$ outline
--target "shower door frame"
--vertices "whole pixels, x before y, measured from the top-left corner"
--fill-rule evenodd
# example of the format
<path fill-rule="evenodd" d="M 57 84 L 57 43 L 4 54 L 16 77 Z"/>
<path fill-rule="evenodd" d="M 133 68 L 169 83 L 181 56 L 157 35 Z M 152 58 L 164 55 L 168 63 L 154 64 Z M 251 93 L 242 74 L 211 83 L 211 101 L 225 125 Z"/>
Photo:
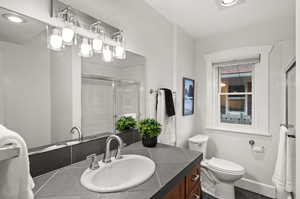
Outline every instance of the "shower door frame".
<path fill-rule="evenodd" d="M 288 104 L 289 96 L 289 91 L 288 86 L 289 88 L 288 80 L 288 76 L 290 71 L 296 67 L 296 60 L 294 57 L 289 64 L 284 69 L 284 99 L 285 103 L 284 111 L 285 115 L 284 122 L 287 128 L 292 124 L 289 124 L 289 118 L 288 114 L 289 114 L 288 110 L 289 102 Z M 292 125 L 291 127 L 293 127 Z"/>
<path fill-rule="evenodd" d="M 112 133 L 115 134 L 116 134 L 116 118 L 118 117 L 117 112 L 117 102 L 116 87 L 116 83 L 123 82 L 125 82 L 131 84 L 136 84 L 138 87 L 139 88 L 138 93 L 138 102 L 137 119 L 139 122 L 141 113 L 140 114 L 141 106 L 140 108 L 141 102 L 140 104 L 141 96 L 140 90 L 141 86 L 141 82 L 123 79 L 118 79 L 116 78 L 99 75 L 91 74 L 82 74 L 81 77 L 81 79 L 86 79 L 97 80 L 108 81 L 112 82 L 113 94 L 113 129 Z M 82 100 L 81 101 L 81 112 L 82 110 L 82 105 L 83 107 Z M 82 86 L 81 88 L 81 99 L 82 97 Z M 81 124 L 83 119 L 84 118 L 81 118 Z M 84 133 L 83 131 L 83 135 L 84 137 Z"/>

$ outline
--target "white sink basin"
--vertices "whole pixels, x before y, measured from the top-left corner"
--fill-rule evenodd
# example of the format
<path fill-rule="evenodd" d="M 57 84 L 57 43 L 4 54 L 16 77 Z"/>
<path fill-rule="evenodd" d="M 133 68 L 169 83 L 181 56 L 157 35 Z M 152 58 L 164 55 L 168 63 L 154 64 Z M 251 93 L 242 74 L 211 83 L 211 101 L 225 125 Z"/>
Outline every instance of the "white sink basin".
<path fill-rule="evenodd" d="M 146 157 L 138 155 L 122 155 L 122 159 L 117 160 L 113 158 L 111 163 L 106 164 L 102 162 L 99 162 L 100 168 L 95 170 L 87 169 L 84 171 L 81 177 L 81 184 L 86 188 L 92 191 L 97 192 L 115 192 L 125 190 L 143 183 L 151 177 L 155 171 L 155 163 L 150 159 Z"/>

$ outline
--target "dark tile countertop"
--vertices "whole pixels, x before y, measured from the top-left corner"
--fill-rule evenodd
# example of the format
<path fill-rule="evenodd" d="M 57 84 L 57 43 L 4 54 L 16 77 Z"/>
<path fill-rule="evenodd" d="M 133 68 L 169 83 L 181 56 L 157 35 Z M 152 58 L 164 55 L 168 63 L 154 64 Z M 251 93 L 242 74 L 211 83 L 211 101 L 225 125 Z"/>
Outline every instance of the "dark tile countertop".
<path fill-rule="evenodd" d="M 34 192 L 35 194 L 35 199 L 159 199 L 166 193 L 176 184 L 181 181 L 193 167 L 201 161 L 202 155 L 201 153 L 167 145 L 159 144 L 154 148 L 146 148 L 142 146 L 141 142 L 137 142 L 124 148 L 122 152 L 125 154 L 135 154 L 147 156 L 156 163 L 156 171 L 150 179 L 144 183 L 138 186 L 122 192 L 110 193 L 97 193 L 89 191 L 80 185 L 80 177 L 83 172 L 88 166 L 88 162 L 86 161 L 79 162 L 63 168 L 45 174 L 34 178 L 35 184 Z M 103 157 L 100 154 L 99 160 Z M 130 172 L 130 168 L 128 168 L 128 172 Z"/>

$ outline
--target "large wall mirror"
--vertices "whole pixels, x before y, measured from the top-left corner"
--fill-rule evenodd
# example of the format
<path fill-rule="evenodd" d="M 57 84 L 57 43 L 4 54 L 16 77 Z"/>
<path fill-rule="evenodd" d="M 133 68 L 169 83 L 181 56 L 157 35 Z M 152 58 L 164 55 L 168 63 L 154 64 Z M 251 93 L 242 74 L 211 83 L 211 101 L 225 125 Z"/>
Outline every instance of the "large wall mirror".
<path fill-rule="evenodd" d="M 138 119 L 142 117 L 145 111 L 145 88 L 145 57 L 128 51 L 125 60 L 114 60 L 110 62 L 104 62 L 97 54 L 90 58 L 83 58 L 78 55 L 78 46 L 69 47 L 60 52 L 51 51 L 47 47 L 46 24 L 34 19 L 20 15 L 24 22 L 10 21 L 7 16 L 11 11 L 1 8 L 0 15 L 0 123 L 21 135 L 25 140 L 29 148 L 39 147 L 69 140 L 76 139 L 78 135 L 70 133 L 71 128 L 75 126 L 81 127 L 84 137 L 111 133 L 115 133 L 115 122 L 120 116 L 129 115 Z"/>

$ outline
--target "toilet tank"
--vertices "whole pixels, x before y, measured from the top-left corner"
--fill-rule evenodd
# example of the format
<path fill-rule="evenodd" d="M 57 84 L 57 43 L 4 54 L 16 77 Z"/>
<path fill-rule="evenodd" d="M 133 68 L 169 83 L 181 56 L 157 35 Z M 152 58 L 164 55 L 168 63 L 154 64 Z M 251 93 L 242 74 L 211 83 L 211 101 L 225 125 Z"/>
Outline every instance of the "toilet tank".
<path fill-rule="evenodd" d="M 189 138 L 188 142 L 189 148 L 190 150 L 202 152 L 203 154 L 203 159 L 206 159 L 207 151 L 207 144 L 209 137 L 206 135 L 199 135 Z"/>

